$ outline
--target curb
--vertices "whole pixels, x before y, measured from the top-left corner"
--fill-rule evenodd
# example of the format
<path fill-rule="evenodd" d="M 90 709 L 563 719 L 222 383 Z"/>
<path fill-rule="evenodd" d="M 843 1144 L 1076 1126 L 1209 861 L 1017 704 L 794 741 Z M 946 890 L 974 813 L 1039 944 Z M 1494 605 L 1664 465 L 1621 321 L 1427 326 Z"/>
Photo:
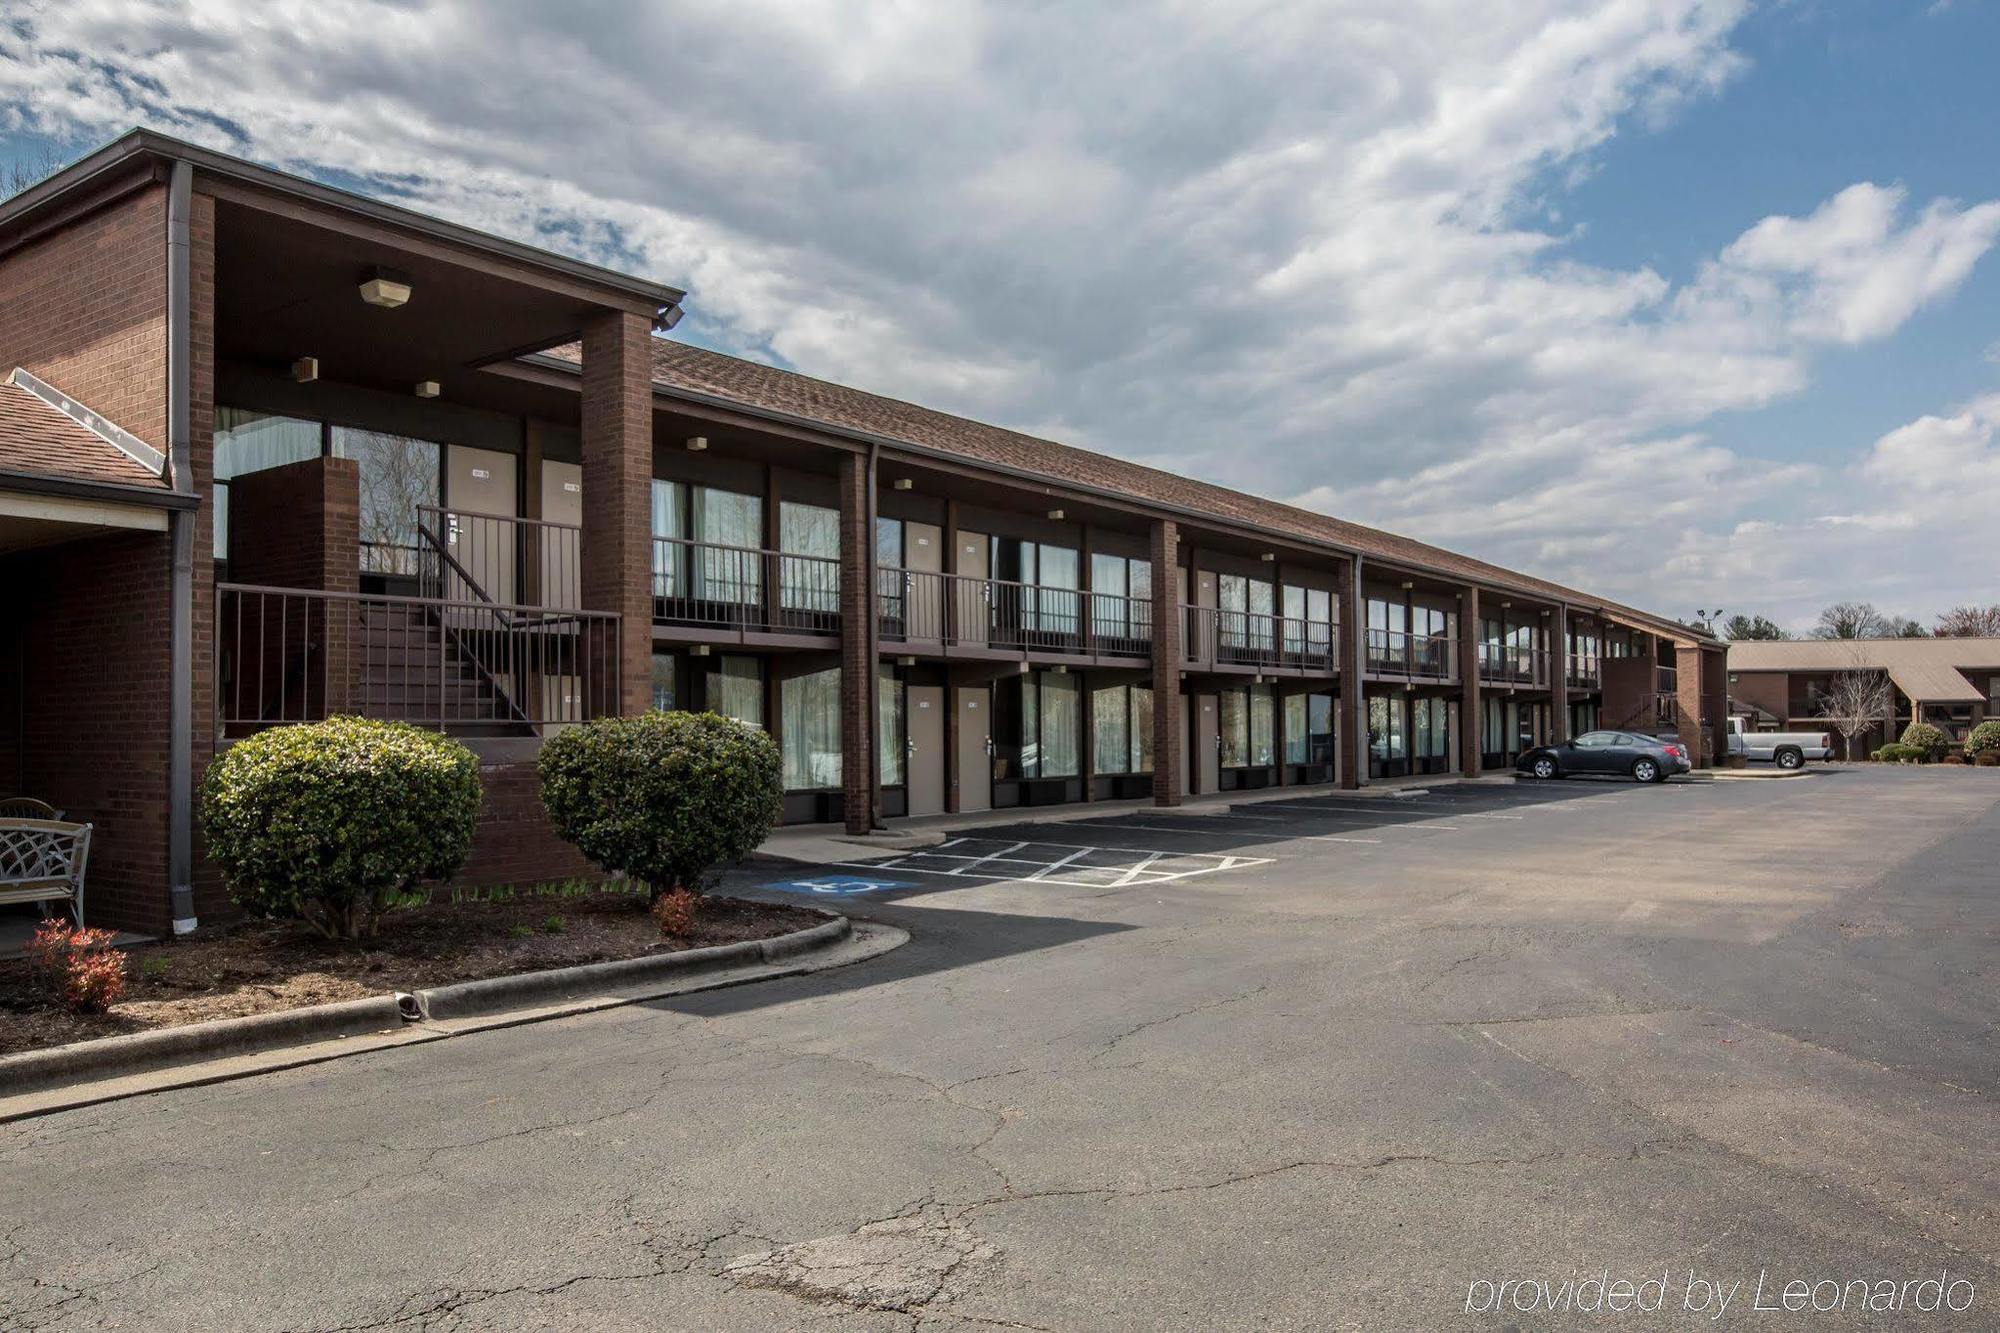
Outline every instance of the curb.
<path fill-rule="evenodd" d="M 671 977 L 694 976 L 749 962 L 775 963 L 841 942 L 852 932 L 851 921 L 842 915 L 822 924 L 782 936 L 654 956 L 579 965 L 573 967 L 470 981 L 416 992 L 413 998 L 422 1021 L 450 1020 L 524 1006 L 557 1003 L 607 989 Z M 5 1079 L 5 1065 L 0 1063 L 0 1079 Z"/>
<path fill-rule="evenodd" d="M 472 981 L 424 990 L 191 1024 L 0 1056 L 0 1086 L 10 1096 L 101 1080 L 125 1078 L 205 1061 L 375 1034 L 424 1032 L 427 1024 L 531 1006 L 539 1008 L 656 980 L 697 977 L 751 964 L 778 964 L 837 946 L 852 935 L 853 925 L 845 916 L 833 916 L 822 924 L 768 939 Z"/>

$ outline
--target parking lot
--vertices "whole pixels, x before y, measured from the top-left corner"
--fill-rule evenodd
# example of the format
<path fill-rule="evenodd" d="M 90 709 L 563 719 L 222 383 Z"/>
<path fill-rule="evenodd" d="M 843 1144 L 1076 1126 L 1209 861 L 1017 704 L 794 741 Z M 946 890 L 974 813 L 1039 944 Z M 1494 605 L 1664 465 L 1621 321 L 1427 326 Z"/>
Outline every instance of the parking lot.
<path fill-rule="evenodd" d="M 1995 1327 L 2000 1321 L 1999 773 L 1864 767 L 1765 781 L 1490 783 L 1391 797 L 1318 792 L 1211 813 L 1132 810 L 1061 824 L 996 820 L 936 847 L 834 867 L 745 866 L 730 891 L 840 882 L 840 910 L 906 927 L 913 941 L 871 964 L 367 1056 L 13 1125 L 2 1154 L 12 1265 L 0 1268 L 0 1326 L 790 1328 L 1139 1328 Z M 1914 1283 L 1942 1276 L 1974 1291 L 1967 1311 L 1757 1313 L 1787 1283 Z M 1659 1280 L 1667 1310 L 1592 1316 L 1486 1305 L 1498 1283 Z M 1734 1293 L 1723 1318 L 1685 1303 L 1715 1283 Z"/>

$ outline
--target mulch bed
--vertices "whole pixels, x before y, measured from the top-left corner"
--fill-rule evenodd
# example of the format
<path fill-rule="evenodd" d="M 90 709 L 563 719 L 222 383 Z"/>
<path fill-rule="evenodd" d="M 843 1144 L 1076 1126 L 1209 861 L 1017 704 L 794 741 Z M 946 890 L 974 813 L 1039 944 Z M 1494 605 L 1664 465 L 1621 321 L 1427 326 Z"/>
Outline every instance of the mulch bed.
<path fill-rule="evenodd" d="M 130 947 L 125 998 L 104 1014 L 76 1016 L 51 1003 L 24 960 L 0 961 L 0 1054 L 163 1027 L 420 989 L 464 981 L 778 936 L 818 924 L 826 918 L 803 909 L 721 898 L 702 898 L 691 937 L 663 939 L 642 895 L 590 886 L 552 886 L 496 899 L 439 902 L 388 914 L 376 939 L 343 944 L 320 939 L 299 922 L 253 921 L 200 932 L 189 939 Z"/>

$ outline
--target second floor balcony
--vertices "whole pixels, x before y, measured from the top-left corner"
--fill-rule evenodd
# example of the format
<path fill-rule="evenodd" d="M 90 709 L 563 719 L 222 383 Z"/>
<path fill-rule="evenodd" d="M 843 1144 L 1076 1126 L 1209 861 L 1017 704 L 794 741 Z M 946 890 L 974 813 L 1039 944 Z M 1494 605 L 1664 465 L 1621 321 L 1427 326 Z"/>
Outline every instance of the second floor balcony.
<path fill-rule="evenodd" d="M 1601 660 L 1597 655 L 1579 654 L 1570 654 L 1567 659 L 1566 683 L 1569 689 L 1576 690 L 1596 690 L 1602 687 L 1602 673 Z"/>
<path fill-rule="evenodd" d="M 1456 639 L 1443 635 L 1415 634 L 1401 631 L 1370 629 L 1366 635 L 1364 670 L 1372 678 L 1413 682 L 1449 683 L 1457 679 Z"/>
<path fill-rule="evenodd" d="M 1487 640 L 1479 643 L 1477 655 L 1481 683 L 1517 688 L 1544 689 L 1549 685 L 1547 654 L 1543 649 L 1518 644 Z"/>
<path fill-rule="evenodd" d="M 1338 671 L 1337 628 L 1333 622 L 1219 608 L 1183 605 L 1183 654 L 1185 664 L 1224 672 L 1232 668 L 1330 675 Z"/>

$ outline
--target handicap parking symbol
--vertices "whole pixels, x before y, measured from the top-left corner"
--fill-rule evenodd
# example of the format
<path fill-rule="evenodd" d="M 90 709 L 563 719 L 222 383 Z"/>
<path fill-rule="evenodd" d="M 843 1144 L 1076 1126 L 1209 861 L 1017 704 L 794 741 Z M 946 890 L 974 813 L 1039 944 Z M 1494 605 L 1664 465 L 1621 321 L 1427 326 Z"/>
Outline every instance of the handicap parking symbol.
<path fill-rule="evenodd" d="M 904 882 L 847 876 L 826 876 L 809 879 L 777 882 L 765 887 L 779 891 L 830 896 L 848 896 L 913 887 L 908 882 Z"/>

